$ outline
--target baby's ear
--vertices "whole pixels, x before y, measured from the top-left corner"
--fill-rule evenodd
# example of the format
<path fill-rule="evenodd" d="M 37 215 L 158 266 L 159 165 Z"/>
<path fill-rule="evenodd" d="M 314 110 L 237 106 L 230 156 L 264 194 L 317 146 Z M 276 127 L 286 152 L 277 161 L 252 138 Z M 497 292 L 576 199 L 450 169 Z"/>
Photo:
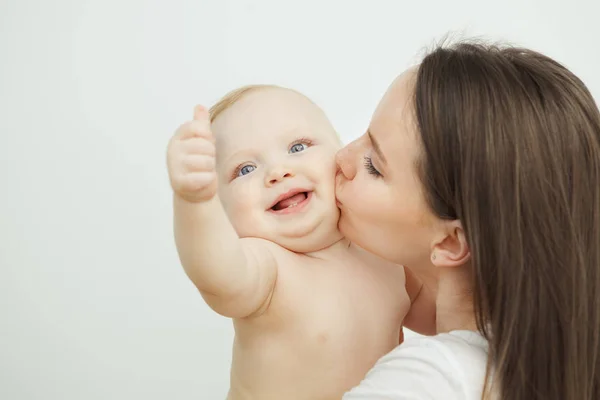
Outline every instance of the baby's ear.
<path fill-rule="evenodd" d="M 443 233 L 437 241 L 433 244 L 432 249 L 431 260 L 434 265 L 438 267 L 453 267 L 462 266 L 470 260 L 471 253 L 461 222 L 458 220 L 444 221 L 441 223 L 444 224 Z"/>

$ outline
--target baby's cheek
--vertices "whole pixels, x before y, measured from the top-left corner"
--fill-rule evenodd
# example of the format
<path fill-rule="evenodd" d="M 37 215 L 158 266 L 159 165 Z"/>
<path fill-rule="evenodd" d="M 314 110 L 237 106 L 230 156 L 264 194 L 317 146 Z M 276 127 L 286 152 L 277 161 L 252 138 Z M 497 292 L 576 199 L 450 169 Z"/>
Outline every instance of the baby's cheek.
<path fill-rule="evenodd" d="M 225 194 L 226 198 L 224 203 L 225 209 L 230 221 L 240 236 L 252 235 L 260 224 L 261 215 L 264 213 L 264 201 L 261 196 L 266 195 L 261 191 L 260 180 L 261 176 L 253 173 L 252 174 L 237 182 L 229 187 Z"/>
<path fill-rule="evenodd" d="M 241 222 L 252 223 L 252 220 L 256 218 L 257 213 L 263 209 L 256 197 L 251 195 L 251 193 L 241 192 L 233 196 L 231 200 L 231 209 L 232 215 L 235 215 L 235 219 Z"/>
<path fill-rule="evenodd" d="M 312 160 L 310 160 L 310 164 L 313 169 L 315 169 L 318 174 L 324 175 L 328 178 L 334 179 L 337 168 L 335 160 L 335 154 L 325 153 L 327 154 L 320 154 Z"/>
<path fill-rule="evenodd" d="M 230 221 L 233 227 L 240 236 L 247 236 L 252 228 L 252 224 L 249 220 L 251 215 L 248 211 L 244 206 L 244 205 L 238 202 L 234 202 L 226 211 Z"/>
<path fill-rule="evenodd" d="M 227 187 L 226 188 L 220 187 L 218 192 L 221 203 L 225 211 L 230 219 L 237 219 L 239 213 L 240 203 L 237 199 L 235 193 L 231 188 Z"/>
<path fill-rule="evenodd" d="M 252 207 L 252 203 L 239 198 L 234 200 L 233 207 L 235 211 L 237 217 L 241 219 L 241 218 L 248 217 L 251 213 Z"/>

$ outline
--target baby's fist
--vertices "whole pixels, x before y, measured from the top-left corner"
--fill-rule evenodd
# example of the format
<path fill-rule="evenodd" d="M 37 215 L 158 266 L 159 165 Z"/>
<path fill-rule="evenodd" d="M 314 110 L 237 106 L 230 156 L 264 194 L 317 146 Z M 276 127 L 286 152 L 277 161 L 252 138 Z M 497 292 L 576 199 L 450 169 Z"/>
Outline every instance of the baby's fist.
<path fill-rule="evenodd" d="M 207 110 L 201 106 L 196 106 L 193 120 L 182 125 L 175 133 L 169 143 L 167 153 L 167 163 L 171 185 L 175 193 L 184 199 L 191 202 L 202 202 L 212 199 L 216 193 L 217 185 L 217 180 L 215 168 L 215 145 L 210 126 L 210 120 Z"/>

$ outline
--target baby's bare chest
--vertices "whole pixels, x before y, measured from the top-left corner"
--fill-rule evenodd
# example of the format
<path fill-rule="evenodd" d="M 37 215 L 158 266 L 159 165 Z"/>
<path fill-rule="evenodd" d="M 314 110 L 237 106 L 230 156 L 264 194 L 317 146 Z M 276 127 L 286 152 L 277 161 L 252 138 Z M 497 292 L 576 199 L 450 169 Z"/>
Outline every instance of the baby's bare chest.
<path fill-rule="evenodd" d="M 396 329 L 408 309 L 408 298 L 406 294 L 404 274 L 401 267 L 369 263 L 363 260 L 347 257 L 336 261 L 328 262 L 321 260 L 312 260 L 302 263 L 292 261 L 281 269 L 272 301 L 270 312 L 275 313 L 287 324 L 296 325 L 299 330 L 309 330 L 311 334 L 318 336 L 322 334 L 331 335 L 347 333 L 349 328 L 357 333 L 363 331 L 377 330 L 387 326 Z"/>
<path fill-rule="evenodd" d="M 247 379 L 253 382 L 259 380 L 255 365 L 276 366 L 262 370 L 269 377 L 268 382 L 280 382 L 285 385 L 289 383 L 286 377 L 304 376 L 307 381 L 323 381 L 332 386 L 332 393 L 342 393 L 358 383 L 377 360 L 397 345 L 401 323 L 409 304 L 405 289 L 404 274 L 401 268 L 388 268 L 351 259 L 347 260 L 342 259 L 338 262 L 326 262 L 319 260 L 310 260 L 302 264 L 291 263 L 280 268 L 274 293 L 266 313 L 253 322 L 238 323 L 237 359 L 237 367 Z M 309 398 L 318 398 L 312 394 Z"/>

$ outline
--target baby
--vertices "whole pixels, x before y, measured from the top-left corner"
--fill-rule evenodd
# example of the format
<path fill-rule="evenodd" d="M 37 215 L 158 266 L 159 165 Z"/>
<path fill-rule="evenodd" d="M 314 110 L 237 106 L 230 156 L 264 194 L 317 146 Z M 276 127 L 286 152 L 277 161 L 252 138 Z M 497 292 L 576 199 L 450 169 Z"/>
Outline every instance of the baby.
<path fill-rule="evenodd" d="M 334 157 L 341 144 L 336 132 L 321 109 L 303 95 L 288 89 L 272 86 L 248 86 L 228 94 L 208 112 L 203 107 L 196 107 L 193 120 L 182 125 L 171 139 L 168 150 L 168 168 L 174 195 L 175 238 L 181 262 L 188 276 L 214 311 L 233 320 L 235 330 L 229 399 L 290 400 L 340 399 L 344 393 L 358 384 L 378 359 L 399 344 L 402 322 L 410 307 L 403 267 L 386 262 L 356 247 L 343 238 L 337 228 L 339 214 L 334 193 L 335 166 Z"/>

